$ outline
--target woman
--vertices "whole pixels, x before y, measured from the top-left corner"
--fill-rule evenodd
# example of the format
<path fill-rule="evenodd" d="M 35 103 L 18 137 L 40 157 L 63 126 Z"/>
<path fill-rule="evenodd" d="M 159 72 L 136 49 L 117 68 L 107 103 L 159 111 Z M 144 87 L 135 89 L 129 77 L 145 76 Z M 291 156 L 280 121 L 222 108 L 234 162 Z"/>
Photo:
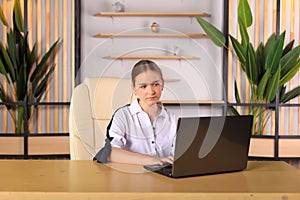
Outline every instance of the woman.
<path fill-rule="evenodd" d="M 161 165 L 165 163 L 173 163 L 173 143 L 176 135 L 177 117 L 173 114 L 167 111 L 161 103 L 159 102 L 164 85 L 164 82 L 161 70 L 154 62 L 147 60 L 142 60 L 137 63 L 134 66 L 131 73 L 132 85 L 132 89 L 137 98 L 130 104 L 118 109 L 115 113 L 107 129 L 107 137 L 111 140 L 109 145 L 107 141 L 105 146 L 95 157 L 99 162 L 99 154 L 107 154 L 107 161 L 113 162 L 144 165 L 150 165 L 157 164 Z M 108 153 L 104 153 L 105 149 L 109 149 Z"/>

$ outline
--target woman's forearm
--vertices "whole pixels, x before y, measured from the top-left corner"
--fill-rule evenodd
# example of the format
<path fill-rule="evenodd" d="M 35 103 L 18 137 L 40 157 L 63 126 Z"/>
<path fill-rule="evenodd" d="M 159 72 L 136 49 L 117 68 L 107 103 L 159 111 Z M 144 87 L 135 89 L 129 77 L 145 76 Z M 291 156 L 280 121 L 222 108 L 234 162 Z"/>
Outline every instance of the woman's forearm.
<path fill-rule="evenodd" d="M 155 157 L 150 156 L 125 150 L 120 148 L 112 147 L 110 158 L 111 163 L 112 162 L 123 163 L 132 164 L 145 165 L 149 165 L 154 164 L 155 160 L 156 160 Z"/>
<path fill-rule="evenodd" d="M 165 162 L 167 162 L 172 163 L 173 159 L 172 157 L 160 158 L 155 157 L 148 155 L 137 153 L 125 150 L 120 148 L 112 147 L 110 158 L 111 163 L 112 162 L 121 163 L 133 164 L 142 165 L 147 165 L 162 164 Z"/>

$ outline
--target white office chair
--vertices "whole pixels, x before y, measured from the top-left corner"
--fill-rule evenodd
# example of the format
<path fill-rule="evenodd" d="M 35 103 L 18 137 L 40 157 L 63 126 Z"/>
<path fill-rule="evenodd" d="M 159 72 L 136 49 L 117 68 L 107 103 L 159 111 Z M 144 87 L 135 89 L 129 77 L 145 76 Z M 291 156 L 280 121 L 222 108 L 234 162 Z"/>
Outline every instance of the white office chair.
<path fill-rule="evenodd" d="M 129 79 L 122 79 L 110 77 L 102 77 L 100 78 L 86 78 L 83 83 L 79 85 L 74 89 L 71 100 L 69 119 L 70 145 L 70 155 L 72 160 L 92 160 L 95 154 L 103 147 L 106 136 L 106 128 L 113 114 L 116 109 L 131 102 L 132 98 L 132 92 Z"/>

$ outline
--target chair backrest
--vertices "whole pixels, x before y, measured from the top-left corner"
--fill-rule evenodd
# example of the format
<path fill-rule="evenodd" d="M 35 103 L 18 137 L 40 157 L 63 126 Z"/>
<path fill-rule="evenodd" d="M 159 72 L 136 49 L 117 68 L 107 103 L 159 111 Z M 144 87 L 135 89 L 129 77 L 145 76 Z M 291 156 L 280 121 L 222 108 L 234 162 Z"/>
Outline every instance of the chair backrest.
<path fill-rule="evenodd" d="M 123 79 L 111 77 L 101 77 L 99 78 L 87 78 L 79 85 L 74 89 L 71 100 L 69 120 L 70 144 L 70 154 L 72 160 L 91 160 L 101 147 L 103 146 L 106 135 L 106 128 L 113 114 L 116 109 L 131 102 L 133 97 L 129 79 Z"/>

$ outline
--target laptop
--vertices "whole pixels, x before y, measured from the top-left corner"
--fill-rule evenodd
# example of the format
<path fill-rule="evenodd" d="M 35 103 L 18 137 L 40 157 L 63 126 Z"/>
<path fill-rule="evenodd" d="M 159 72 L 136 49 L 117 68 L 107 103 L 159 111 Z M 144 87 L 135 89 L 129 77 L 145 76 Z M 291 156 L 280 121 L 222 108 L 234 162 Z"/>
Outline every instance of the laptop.
<path fill-rule="evenodd" d="M 191 176 L 212 174 L 239 171 L 243 170 L 247 167 L 248 155 L 251 132 L 253 116 L 249 115 L 244 115 L 242 116 L 225 116 L 199 117 L 179 118 L 178 122 L 177 133 L 175 144 L 174 159 L 173 164 L 159 165 L 150 165 L 144 166 L 145 169 L 174 178 Z"/>

